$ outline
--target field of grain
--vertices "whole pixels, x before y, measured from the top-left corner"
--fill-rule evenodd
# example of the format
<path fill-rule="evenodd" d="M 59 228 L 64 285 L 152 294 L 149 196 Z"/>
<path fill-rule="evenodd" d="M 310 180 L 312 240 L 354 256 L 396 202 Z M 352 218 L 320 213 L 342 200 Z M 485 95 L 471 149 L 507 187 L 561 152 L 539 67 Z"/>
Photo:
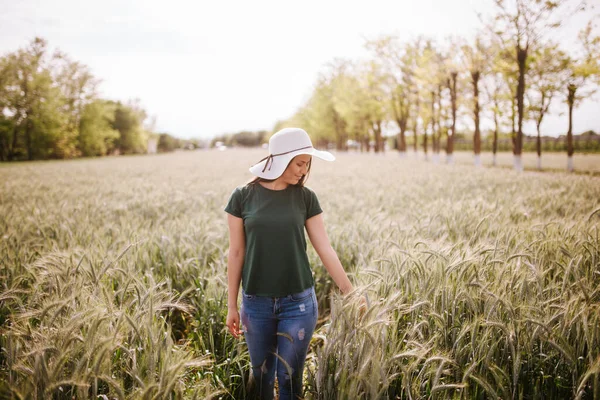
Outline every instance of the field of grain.
<path fill-rule="evenodd" d="M 507 168 L 474 168 L 468 165 L 436 165 L 390 155 L 340 154 L 334 163 L 315 160 L 308 184 L 319 196 L 331 242 L 356 286 L 369 294 L 373 306 L 359 319 L 356 302 L 339 296 L 313 249 L 309 247 L 321 318 L 310 348 L 305 375 L 305 397 L 310 399 L 387 398 L 485 399 L 489 398 L 600 399 L 600 178 L 583 174 L 525 172 L 520 175 Z M 226 303 L 227 227 L 223 208 L 233 188 L 252 178 L 246 169 L 265 155 L 264 150 L 195 151 L 162 155 L 0 165 L 0 398 L 113 399 L 245 398 L 250 360 L 244 343 L 233 339 L 225 330 Z"/>

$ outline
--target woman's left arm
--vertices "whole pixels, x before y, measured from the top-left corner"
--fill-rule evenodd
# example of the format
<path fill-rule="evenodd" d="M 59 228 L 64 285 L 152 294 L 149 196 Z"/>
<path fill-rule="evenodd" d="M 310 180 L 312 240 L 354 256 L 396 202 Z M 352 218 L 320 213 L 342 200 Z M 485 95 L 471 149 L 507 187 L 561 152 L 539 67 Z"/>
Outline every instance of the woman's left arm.
<path fill-rule="evenodd" d="M 348 277 L 336 253 L 332 247 L 326 232 L 324 224 L 323 213 L 320 213 L 306 220 L 305 224 L 310 240 L 326 269 L 343 294 L 347 294 L 353 290 L 353 286 Z"/>

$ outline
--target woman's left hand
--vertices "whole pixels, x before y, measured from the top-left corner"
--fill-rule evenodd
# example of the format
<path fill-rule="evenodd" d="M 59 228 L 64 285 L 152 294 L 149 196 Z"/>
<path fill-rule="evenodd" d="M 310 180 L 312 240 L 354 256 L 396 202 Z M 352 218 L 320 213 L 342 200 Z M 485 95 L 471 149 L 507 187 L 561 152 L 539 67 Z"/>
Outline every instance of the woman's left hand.
<path fill-rule="evenodd" d="M 228 312 L 226 320 L 226 325 L 229 331 L 236 339 L 240 337 L 243 333 L 243 331 L 240 327 L 240 318 L 239 313 L 237 309 L 228 309 Z"/>

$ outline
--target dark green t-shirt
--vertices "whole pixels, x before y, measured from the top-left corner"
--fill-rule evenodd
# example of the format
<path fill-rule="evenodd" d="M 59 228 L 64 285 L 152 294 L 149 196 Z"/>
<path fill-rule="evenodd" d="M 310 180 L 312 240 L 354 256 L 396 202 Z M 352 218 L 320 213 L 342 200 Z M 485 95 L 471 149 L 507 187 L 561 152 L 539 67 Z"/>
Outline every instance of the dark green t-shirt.
<path fill-rule="evenodd" d="M 306 251 L 307 245 L 304 230 L 306 220 L 322 212 L 316 194 L 307 187 L 289 185 L 286 189 L 277 191 L 268 189 L 257 183 L 238 187 L 234 190 L 224 210 L 232 215 L 243 219 L 246 245 L 242 277 L 242 287 L 246 293 L 260 296 L 279 297 L 302 291 L 314 285 L 313 279 Z"/>

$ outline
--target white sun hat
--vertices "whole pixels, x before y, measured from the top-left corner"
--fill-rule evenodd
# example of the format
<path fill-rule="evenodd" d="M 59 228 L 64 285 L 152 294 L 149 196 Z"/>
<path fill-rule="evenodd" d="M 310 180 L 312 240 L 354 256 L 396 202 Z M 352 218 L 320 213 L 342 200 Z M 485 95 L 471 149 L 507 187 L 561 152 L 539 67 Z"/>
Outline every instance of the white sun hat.
<path fill-rule="evenodd" d="M 315 149 L 307 132 L 299 128 L 284 128 L 273 135 L 269 141 L 269 155 L 250 168 L 249 170 L 252 174 L 261 178 L 272 180 L 277 178 L 282 175 L 291 160 L 296 156 L 302 154 L 312 155 L 327 161 L 335 161 L 334 155 L 329 152 Z"/>

